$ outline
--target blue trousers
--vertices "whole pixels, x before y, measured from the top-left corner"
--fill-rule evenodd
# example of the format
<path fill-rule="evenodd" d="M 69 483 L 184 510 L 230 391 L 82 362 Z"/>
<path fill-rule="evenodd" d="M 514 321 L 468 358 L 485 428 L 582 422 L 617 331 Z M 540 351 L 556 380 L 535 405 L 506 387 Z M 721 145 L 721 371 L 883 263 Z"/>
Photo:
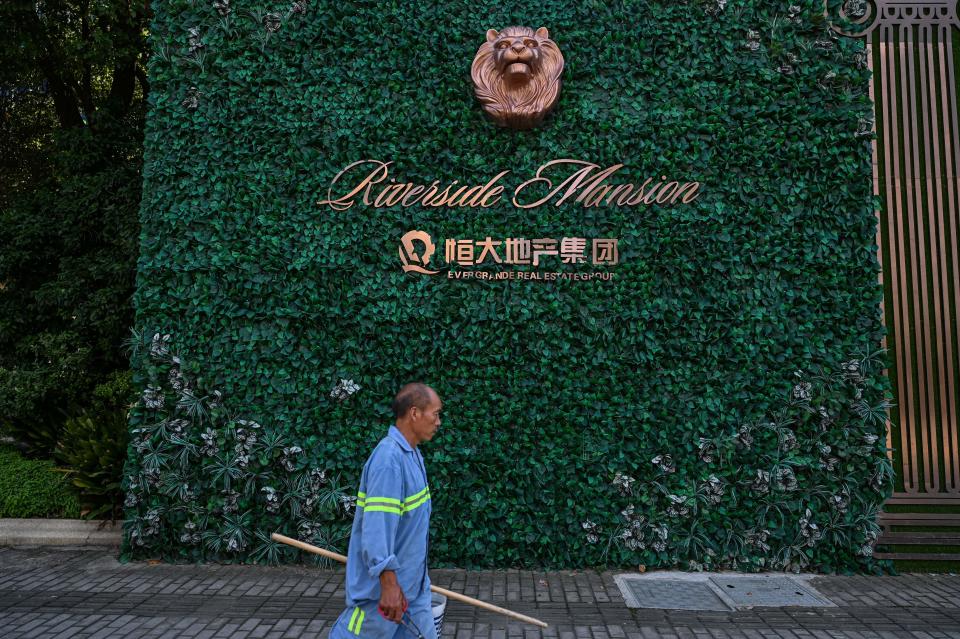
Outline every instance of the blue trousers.
<path fill-rule="evenodd" d="M 425 639 L 438 639 L 433 620 L 430 591 L 426 590 L 416 600 L 408 601 L 409 607 L 404 617 L 405 625 L 392 622 L 383 617 L 377 610 L 380 601 L 363 602 L 360 606 L 350 607 L 343 611 L 334 624 L 328 636 L 329 639 L 417 639 L 417 628 Z"/>

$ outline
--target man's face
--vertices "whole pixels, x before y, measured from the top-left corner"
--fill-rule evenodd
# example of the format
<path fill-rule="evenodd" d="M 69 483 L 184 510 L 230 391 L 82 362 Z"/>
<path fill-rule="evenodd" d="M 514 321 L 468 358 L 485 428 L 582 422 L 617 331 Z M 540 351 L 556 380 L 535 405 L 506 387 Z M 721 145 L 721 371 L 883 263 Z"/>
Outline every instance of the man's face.
<path fill-rule="evenodd" d="M 411 424 L 414 434 L 420 442 L 431 440 L 439 428 L 441 423 L 440 414 L 442 407 L 442 403 L 436 393 L 431 391 L 431 399 L 427 406 L 422 409 L 416 406 L 411 408 Z"/>

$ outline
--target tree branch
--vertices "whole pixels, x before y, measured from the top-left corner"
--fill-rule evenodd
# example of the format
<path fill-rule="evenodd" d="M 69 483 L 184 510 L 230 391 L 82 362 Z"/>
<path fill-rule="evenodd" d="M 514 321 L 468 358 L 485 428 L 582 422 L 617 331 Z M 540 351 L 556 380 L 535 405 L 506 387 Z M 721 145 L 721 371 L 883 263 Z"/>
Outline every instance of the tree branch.
<path fill-rule="evenodd" d="M 92 73 L 90 61 L 88 56 L 84 55 L 82 60 L 83 64 L 80 86 L 80 101 L 83 108 L 88 119 L 93 115 L 96 109 L 93 99 L 91 84 L 91 77 Z M 89 3 L 83 3 L 81 6 L 81 37 L 85 47 L 86 48 L 90 46 L 91 38 L 89 20 Z"/>
<path fill-rule="evenodd" d="M 145 70 L 143 66 L 139 64 L 136 64 L 135 68 L 135 72 L 138 82 L 139 80 L 144 97 L 148 95 L 150 90 L 150 86 L 148 78 Z"/>
<path fill-rule="evenodd" d="M 20 18 L 20 23 L 32 41 L 30 45 L 38 66 L 49 81 L 50 92 L 53 98 L 60 127 L 71 128 L 84 126 L 76 96 L 61 72 L 62 68 L 56 57 L 58 50 L 50 40 L 32 5 L 28 5 L 24 10 L 16 10 L 14 15 Z"/>
<path fill-rule="evenodd" d="M 118 51 L 118 58 L 113 69 L 113 77 L 110 91 L 105 107 L 110 110 L 113 115 L 119 118 L 127 112 L 132 102 L 137 76 L 137 61 L 142 49 L 142 41 L 141 30 L 134 10 L 128 3 L 126 12 L 118 15 L 114 23 L 116 47 Z"/>

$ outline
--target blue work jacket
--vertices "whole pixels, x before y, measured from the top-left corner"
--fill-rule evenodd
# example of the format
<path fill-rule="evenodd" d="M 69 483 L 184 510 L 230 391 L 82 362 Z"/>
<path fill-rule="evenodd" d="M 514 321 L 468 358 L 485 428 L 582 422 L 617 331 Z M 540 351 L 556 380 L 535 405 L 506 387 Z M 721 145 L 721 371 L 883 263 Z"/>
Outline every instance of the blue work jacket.
<path fill-rule="evenodd" d="M 418 449 L 410 444 L 395 426 L 391 426 L 387 435 L 379 443 L 366 462 L 361 476 L 356 509 L 349 545 L 346 578 L 346 598 L 348 607 L 380 600 L 381 592 L 379 577 L 384 570 L 393 570 L 408 601 L 412 601 L 430 588 L 427 562 L 431 501 L 423 458 Z"/>

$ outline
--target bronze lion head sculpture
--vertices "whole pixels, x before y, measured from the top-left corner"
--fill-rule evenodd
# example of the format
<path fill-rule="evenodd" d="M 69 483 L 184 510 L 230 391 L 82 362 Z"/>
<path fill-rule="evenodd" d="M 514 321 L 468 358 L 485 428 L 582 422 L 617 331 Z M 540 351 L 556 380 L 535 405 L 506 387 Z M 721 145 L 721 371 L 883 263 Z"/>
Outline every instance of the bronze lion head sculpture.
<path fill-rule="evenodd" d="M 535 31 L 527 27 L 512 26 L 498 32 L 492 29 L 487 31 L 486 41 L 479 49 L 472 64 L 471 73 L 476 95 L 485 110 L 497 124 L 516 129 L 527 129 L 539 124 L 556 103 L 560 87 L 560 78 L 565 62 L 556 43 L 551 40 L 547 29 L 542 27 Z"/>

